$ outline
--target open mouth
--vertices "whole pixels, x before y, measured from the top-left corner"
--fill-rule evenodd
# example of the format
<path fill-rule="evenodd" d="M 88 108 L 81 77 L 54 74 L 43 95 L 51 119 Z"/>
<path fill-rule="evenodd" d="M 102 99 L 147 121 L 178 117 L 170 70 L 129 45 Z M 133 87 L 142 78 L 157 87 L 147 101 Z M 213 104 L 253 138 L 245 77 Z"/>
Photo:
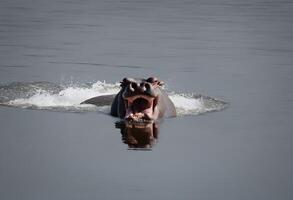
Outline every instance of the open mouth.
<path fill-rule="evenodd" d="M 152 120 L 153 116 L 154 109 L 156 105 L 156 98 L 145 95 L 136 95 L 130 97 L 124 98 L 125 102 L 126 112 L 125 119 L 133 121 L 148 121 Z"/>

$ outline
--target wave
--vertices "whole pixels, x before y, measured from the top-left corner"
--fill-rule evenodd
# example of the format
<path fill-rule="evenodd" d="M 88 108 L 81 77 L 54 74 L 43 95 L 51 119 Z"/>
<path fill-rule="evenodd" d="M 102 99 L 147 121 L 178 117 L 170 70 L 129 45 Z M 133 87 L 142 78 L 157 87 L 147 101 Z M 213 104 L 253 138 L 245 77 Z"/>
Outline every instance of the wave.
<path fill-rule="evenodd" d="M 31 109 L 46 110 L 66 112 L 88 112 L 97 111 L 109 114 L 111 102 L 105 102 L 105 105 L 97 106 L 86 104 L 79 104 L 85 100 L 97 96 L 103 95 L 116 94 L 120 89 L 119 83 L 109 83 L 98 81 L 94 83 L 61 85 L 48 82 L 19 82 L 2 85 L 0 85 L 0 105 Z M 170 91 L 169 96 L 175 106 L 179 116 L 188 115 L 196 115 L 208 112 L 223 110 L 227 106 L 226 102 L 209 97 L 195 94 L 180 94 Z"/>

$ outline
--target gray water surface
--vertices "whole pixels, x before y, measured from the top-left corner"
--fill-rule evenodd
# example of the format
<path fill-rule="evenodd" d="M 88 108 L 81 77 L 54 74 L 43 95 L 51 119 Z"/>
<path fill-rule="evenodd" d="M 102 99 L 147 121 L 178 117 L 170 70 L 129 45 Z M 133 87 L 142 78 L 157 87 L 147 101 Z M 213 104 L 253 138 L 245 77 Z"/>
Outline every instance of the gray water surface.
<path fill-rule="evenodd" d="M 138 77 L 158 76 L 167 83 L 169 89 L 179 92 L 198 92 L 230 102 L 229 108 L 219 112 L 168 119 L 161 124 L 157 144 L 149 151 L 132 151 L 122 142 L 120 131 L 113 126 L 117 119 L 104 114 L 92 112 L 83 114 L 20 109 L 16 108 L 0 107 L 0 200 L 33 200 L 154 199 L 259 200 L 293 200 L 293 137 L 292 133 L 293 127 L 293 2 L 273 0 L 193 0 L 120 1 L 116 0 L 51 0 L 0 0 L 0 83 L 36 81 L 47 81 L 52 83 L 75 82 L 81 83 L 102 80 L 113 83 L 119 81 L 125 76 Z"/>

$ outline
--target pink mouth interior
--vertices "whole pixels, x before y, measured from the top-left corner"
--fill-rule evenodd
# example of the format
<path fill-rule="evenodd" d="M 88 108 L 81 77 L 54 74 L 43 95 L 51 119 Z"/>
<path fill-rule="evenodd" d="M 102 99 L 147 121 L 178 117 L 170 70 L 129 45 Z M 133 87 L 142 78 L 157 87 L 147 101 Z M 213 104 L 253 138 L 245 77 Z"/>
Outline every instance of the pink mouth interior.
<path fill-rule="evenodd" d="M 135 95 L 137 96 L 130 97 L 125 99 L 126 110 L 126 114 L 125 118 L 127 119 L 136 120 L 138 121 L 144 119 L 148 120 L 152 119 L 152 117 L 154 109 L 154 100 L 155 98 L 144 95 Z"/>

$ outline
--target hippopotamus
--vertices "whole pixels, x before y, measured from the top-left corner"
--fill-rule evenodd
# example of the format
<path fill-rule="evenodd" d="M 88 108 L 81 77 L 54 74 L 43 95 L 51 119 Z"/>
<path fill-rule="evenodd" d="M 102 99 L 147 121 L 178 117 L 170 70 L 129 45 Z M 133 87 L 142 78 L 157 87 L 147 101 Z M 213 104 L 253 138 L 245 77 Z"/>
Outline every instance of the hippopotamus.
<path fill-rule="evenodd" d="M 167 94 L 162 88 L 162 86 L 164 83 L 155 77 L 151 77 L 146 79 L 130 78 L 124 78 L 120 83 L 121 88 L 119 92 L 115 95 L 111 106 L 111 110 L 110 114 L 115 117 L 118 117 L 122 119 L 133 121 L 152 121 L 164 118 L 176 117 L 176 111 L 175 107 L 173 103 L 170 99 Z M 106 95 L 108 96 L 101 96 L 92 98 L 82 102 L 82 104 L 87 103 L 96 105 L 100 105 L 100 100 L 108 100 L 112 98 L 112 96 Z"/>

